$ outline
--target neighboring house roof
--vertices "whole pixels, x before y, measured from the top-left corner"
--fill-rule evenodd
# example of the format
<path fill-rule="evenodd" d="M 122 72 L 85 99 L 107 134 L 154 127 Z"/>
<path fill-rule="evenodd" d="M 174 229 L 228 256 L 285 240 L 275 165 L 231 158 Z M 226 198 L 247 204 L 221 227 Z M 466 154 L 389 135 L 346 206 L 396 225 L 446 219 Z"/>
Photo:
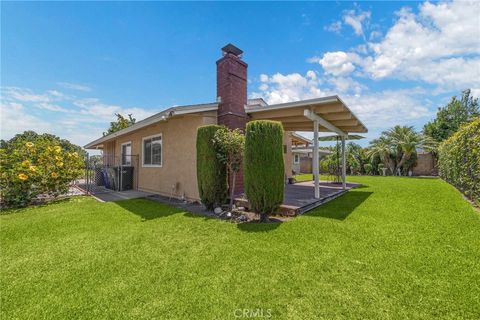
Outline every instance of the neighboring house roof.
<path fill-rule="evenodd" d="M 291 135 L 293 140 L 296 140 L 301 143 L 306 144 L 312 144 L 312 140 L 311 140 L 307 138 L 302 136 L 302 135 L 295 133 L 297 132 L 292 132 Z"/>
<path fill-rule="evenodd" d="M 262 98 L 256 98 L 252 99 L 248 99 L 247 104 L 249 107 L 258 106 L 264 107 L 269 105 L 263 100 L 265 99 Z"/>
<path fill-rule="evenodd" d="M 313 152 L 313 149 L 309 147 L 307 148 L 292 148 L 292 154 L 298 153 L 299 154 L 308 154 Z M 320 155 L 328 155 L 334 153 L 330 150 L 326 149 L 319 149 L 318 151 Z"/>
<path fill-rule="evenodd" d="M 84 146 L 85 149 L 90 149 L 100 145 L 104 142 L 110 140 L 114 138 L 145 127 L 161 121 L 166 121 L 166 120 L 179 115 L 190 114 L 209 111 L 216 111 L 218 108 L 218 103 L 214 103 L 202 104 L 182 106 L 178 106 L 172 107 L 139 121 L 132 125 L 126 128 L 100 138 L 91 142 Z"/>

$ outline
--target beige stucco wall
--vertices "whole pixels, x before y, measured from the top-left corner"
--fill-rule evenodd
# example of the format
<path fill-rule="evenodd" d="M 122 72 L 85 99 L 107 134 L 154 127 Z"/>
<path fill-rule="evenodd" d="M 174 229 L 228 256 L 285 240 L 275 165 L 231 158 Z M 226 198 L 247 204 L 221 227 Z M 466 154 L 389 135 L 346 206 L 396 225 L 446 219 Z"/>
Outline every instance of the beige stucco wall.
<path fill-rule="evenodd" d="M 177 198 L 184 196 L 189 200 L 199 200 L 196 173 L 196 133 L 199 126 L 210 124 L 216 124 L 216 112 L 199 115 L 187 115 L 154 124 L 117 138 L 104 144 L 104 159 L 114 159 L 109 155 L 114 154 L 115 160 L 111 165 L 119 165 L 121 157 L 121 143 L 132 142 L 132 164 L 135 168 L 134 180 L 134 187 L 140 190 L 170 196 L 174 185 L 178 186 L 173 196 Z M 142 138 L 162 133 L 162 167 L 143 167 Z M 292 176 L 293 159 L 292 154 L 292 143 L 290 132 L 285 132 L 283 142 L 287 152 L 283 154 L 284 160 L 285 174 L 287 178 Z"/>
<path fill-rule="evenodd" d="M 157 123 L 147 127 L 117 138 L 114 142 L 114 150 L 116 159 L 120 159 L 121 155 L 121 144 L 130 141 L 132 144 L 132 155 L 138 155 L 138 167 L 134 160 L 132 161 L 137 173 L 138 189 L 144 191 L 151 192 L 167 196 L 171 196 L 173 187 L 177 186 L 174 196 L 178 198 L 184 196 L 189 200 L 199 200 L 196 175 L 196 133 L 199 126 L 216 123 L 216 113 L 205 113 L 201 115 L 187 115 L 174 118 L 167 121 Z M 162 167 L 149 167 L 143 166 L 142 143 L 142 138 L 162 133 Z M 112 147 L 106 144 L 106 150 L 112 151 Z"/>

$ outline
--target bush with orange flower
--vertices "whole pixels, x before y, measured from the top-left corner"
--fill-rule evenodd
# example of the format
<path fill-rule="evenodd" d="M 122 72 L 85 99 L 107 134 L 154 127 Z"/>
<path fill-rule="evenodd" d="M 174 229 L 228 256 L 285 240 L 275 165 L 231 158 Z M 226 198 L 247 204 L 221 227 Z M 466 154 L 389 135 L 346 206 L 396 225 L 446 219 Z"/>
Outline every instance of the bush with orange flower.
<path fill-rule="evenodd" d="M 33 132 L 26 132 L 6 141 L 1 141 L 0 154 L 0 174 L 1 202 L 3 207 L 21 207 L 29 205 L 41 195 L 52 197 L 56 197 L 68 191 L 69 184 L 81 175 L 84 164 L 83 152 L 81 148 L 55 136 L 46 134 L 40 135 Z"/>

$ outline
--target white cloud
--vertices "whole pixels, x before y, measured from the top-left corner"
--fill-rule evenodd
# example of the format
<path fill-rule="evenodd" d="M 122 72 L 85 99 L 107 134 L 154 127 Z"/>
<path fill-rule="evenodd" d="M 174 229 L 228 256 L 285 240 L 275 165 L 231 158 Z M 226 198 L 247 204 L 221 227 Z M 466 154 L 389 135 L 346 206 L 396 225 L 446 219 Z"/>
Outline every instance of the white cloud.
<path fill-rule="evenodd" d="M 270 77 L 266 76 L 262 84 L 268 84 L 268 88 L 259 87 L 257 91 L 253 93 L 251 97 L 263 97 L 267 103 L 272 104 L 315 98 L 338 94 L 342 94 L 342 98 L 364 123 L 370 129 L 385 129 L 397 124 L 407 124 L 417 120 L 426 120 L 434 114 L 430 111 L 431 104 L 425 97 L 429 92 L 420 88 L 401 89 L 376 92 L 369 92 L 365 86 L 349 77 L 328 77 L 320 79 L 314 71 L 308 71 L 305 76 L 295 73 L 285 75 L 277 73 Z"/>
<path fill-rule="evenodd" d="M 92 91 L 90 90 L 92 89 L 88 86 L 81 84 L 72 83 L 66 82 L 59 82 L 58 85 L 64 88 L 69 89 L 81 91 L 88 92 Z"/>
<path fill-rule="evenodd" d="M 411 124 L 412 121 L 422 119 L 426 120 L 434 114 L 428 108 L 428 103 L 424 97 L 425 91 L 417 87 L 412 89 L 408 89 L 386 90 L 379 92 L 357 95 L 347 95 L 342 97 L 347 104 L 366 125 L 370 129 L 383 129 L 391 127 L 397 124 Z"/>
<path fill-rule="evenodd" d="M 359 95 L 366 87 L 357 81 L 349 77 L 330 77 L 328 80 L 329 83 L 333 85 L 334 89 L 339 93 L 346 93 L 348 92 Z"/>
<path fill-rule="evenodd" d="M 471 90 L 471 94 L 475 97 L 479 98 L 480 96 L 480 88 L 472 88 Z"/>
<path fill-rule="evenodd" d="M 310 58 L 308 62 L 319 62 L 327 74 L 335 76 L 345 76 L 355 70 L 357 76 L 365 76 L 375 79 L 391 78 L 401 80 L 418 81 L 439 86 L 434 92 L 459 90 L 467 88 L 480 88 L 480 42 L 478 38 L 480 31 L 480 2 L 472 1 L 462 1 L 458 1 L 435 3 L 426 2 L 419 6 L 418 14 L 413 13 L 411 9 L 406 7 L 397 12 L 397 19 L 382 38 L 378 31 L 372 31 L 370 35 L 370 41 L 354 48 L 349 52 L 338 51 L 334 52 L 326 52 L 323 56 Z M 364 12 L 356 13 L 352 9 L 343 17 L 354 17 L 348 21 L 357 34 L 363 32 L 361 21 L 368 21 L 370 15 Z"/>
<path fill-rule="evenodd" d="M 51 133 L 67 139 L 78 145 L 83 145 L 101 136 L 111 121 L 115 120 L 115 113 L 119 113 L 124 115 L 131 114 L 139 121 L 155 113 L 142 108 L 107 104 L 96 98 L 79 98 L 75 96 L 68 96 L 56 90 L 48 90 L 42 93 L 38 93 L 26 88 L 10 87 L 1 87 L 1 139 L 9 139 L 18 133 L 28 130 L 33 130 L 40 133 Z"/>
<path fill-rule="evenodd" d="M 251 96 L 252 98 L 261 97 L 270 104 L 283 103 L 297 100 L 313 98 L 328 95 L 329 91 L 324 91 L 319 88 L 320 82 L 315 72 L 310 70 L 303 77 L 300 73 L 295 73 L 284 75 L 280 73 L 277 73 L 271 76 L 261 75 L 261 79 L 262 83 L 259 88 L 259 92 L 254 92 Z"/>
<path fill-rule="evenodd" d="M 379 31 L 375 31 L 375 30 L 371 32 L 370 35 L 369 39 L 372 40 L 376 39 L 382 36 L 382 33 Z"/>
<path fill-rule="evenodd" d="M 353 10 L 347 10 L 343 16 L 343 20 L 345 24 L 350 25 L 353 29 L 356 35 L 360 36 L 364 36 L 363 26 L 362 25 L 370 19 L 371 14 L 369 11 Z"/>
<path fill-rule="evenodd" d="M 26 130 L 34 130 L 40 133 L 51 132 L 52 130 L 51 123 L 33 115 L 20 103 L 4 101 L 3 99 L 0 103 L 0 122 L 1 126 L 0 135 L 1 139 L 11 139 L 15 134 L 20 133 Z"/>
<path fill-rule="evenodd" d="M 338 33 L 336 34 L 340 33 L 340 32 L 342 28 L 342 22 L 340 21 L 336 21 L 325 27 L 324 29 L 331 32 Z"/>
<path fill-rule="evenodd" d="M 345 75 L 350 73 L 354 71 L 355 67 L 351 61 L 351 59 L 348 54 L 342 51 L 335 52 L 328 52 L 320 59 L 318 61 L 322 66 L 327 74 L 331 74 L 335 76 Z M 316 61 L 314 57 L 309 61 Z"/>

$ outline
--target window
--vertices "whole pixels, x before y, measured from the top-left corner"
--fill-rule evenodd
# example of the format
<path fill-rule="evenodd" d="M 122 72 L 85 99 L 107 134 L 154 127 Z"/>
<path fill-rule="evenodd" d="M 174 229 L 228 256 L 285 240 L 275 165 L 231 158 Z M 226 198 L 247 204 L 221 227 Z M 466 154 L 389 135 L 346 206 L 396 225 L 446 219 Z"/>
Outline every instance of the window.
<path fill-rule="evenodd" d="M 143 166 L 147 167 L 149 166 L 158 167 L 162 167 L 162 136 L 160 133 L 159 135 L 151 136 L 143 138 Z"/>
<path fill-rule="evenodd" d="M 298 154 L 294 154 L 294 164 L 299 164 L 300 162 L 300 155 Z"/>
<path fill-rule="evenodd" d="M 129 166 L 131 166 L 132 163 L 131 158 L 131 142 L 121 143 L 121 151 L 122 165 Z"/>

